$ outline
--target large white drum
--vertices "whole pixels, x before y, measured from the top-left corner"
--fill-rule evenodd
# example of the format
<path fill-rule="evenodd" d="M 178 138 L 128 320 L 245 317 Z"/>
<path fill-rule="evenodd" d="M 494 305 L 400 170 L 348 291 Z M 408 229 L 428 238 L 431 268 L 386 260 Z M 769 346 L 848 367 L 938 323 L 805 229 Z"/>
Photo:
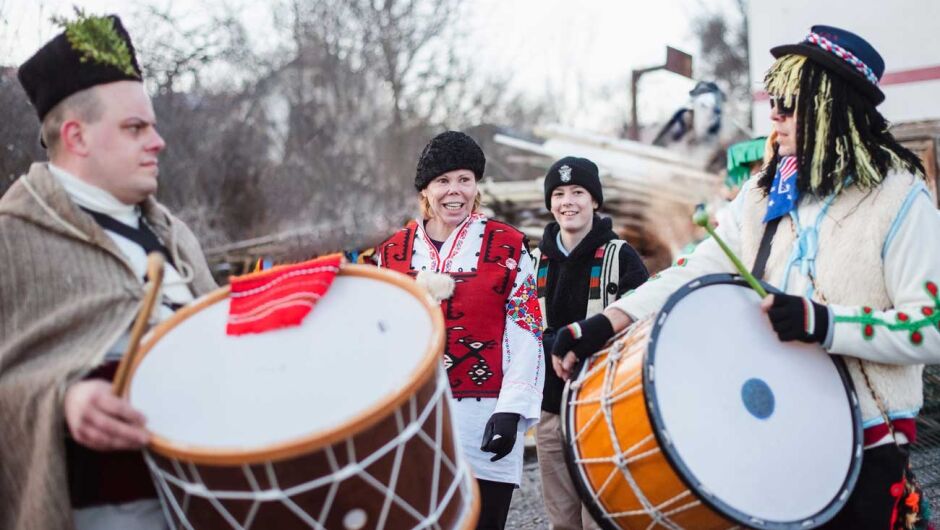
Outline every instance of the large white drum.
<path fill-rule="evenodd" d="M 448 401 L 448 383 L 440 363 L 444 328 L 439 308 L 406 276 L 372 267 L 344 266 L 331 287 L 300 326 L 251 335 L 228 336 L 225 332 L 229 304 L 227 288 L 218 291 L 182 310 L 154 330 L 141 350 L 146 354 L 133 366 L 127 394 L 132 405 L 144 413 L 154 441 L 145 457 L 162 500 L 167 518 L 174 527 L 193 529 L 249 529 L 472 528 L 476 521 L 478 501 L 475 483 L 457 448 Z"/>
<path fill-rule="evenodd" d="M 701 277 L 676 292 L 654 319 L 638 323 L 628 334 L 586 362 L 565 393 L 564 421 L 570 468 L 588 506 L 605 528 L 661 528 L 718 529 L 742 525 L 755 528 L 794 529 L 813 528 L 832 518 L 846 502 L 861 467 L 862 437 L 856 396 L 842 361 L 816 346 L 797 342 L 780 343 L 759 305 L 760 299 L 742 280 L 724 274 Z"/>

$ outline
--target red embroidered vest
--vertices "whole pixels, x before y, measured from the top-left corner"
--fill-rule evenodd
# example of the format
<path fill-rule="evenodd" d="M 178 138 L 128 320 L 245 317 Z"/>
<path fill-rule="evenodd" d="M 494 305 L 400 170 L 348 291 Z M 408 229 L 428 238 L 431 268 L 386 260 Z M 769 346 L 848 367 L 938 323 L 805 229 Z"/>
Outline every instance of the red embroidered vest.
<path fill-rule="evenodd" d="M 453 271 L 448 273 L 456 281 L 453 295 L 441 303 L 446 329 L 444 360 L 453 396 L 457 398 L 472 397 L 498 397 L 502 383 L 503 341 L 506 318 L 506 305 L 516 277 L 524 235 L 514 227 L 498 221 L 487 220 L 482 239 L 476 267 L 469 271 Z M 415 238 L 417 234 L 417 224 L 413 221 L 380 245 L 376 252 L 381 258 L 384 267 L 413 276 L 417 275 L 411 264 Z"/>

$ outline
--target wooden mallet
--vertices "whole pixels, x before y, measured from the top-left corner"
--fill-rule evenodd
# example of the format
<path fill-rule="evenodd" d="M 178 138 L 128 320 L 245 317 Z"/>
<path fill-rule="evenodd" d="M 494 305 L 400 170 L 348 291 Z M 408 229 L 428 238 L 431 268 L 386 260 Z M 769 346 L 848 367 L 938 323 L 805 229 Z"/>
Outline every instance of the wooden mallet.
<path fill-rule="evenodd" d="M 710 222 L 708 214 L 704 206 L 699 205 L 693 215 L 693 222 L 697 225 L 705 228 L 708 234 L 712 236 L 716 242 L 732 262 L 735 267 L 750 286 L 763 298 L 768 296 L 767 292 L 760 283 L 748 270 L 734 253 L 716 233 Z"/>
<path fill-rule="evenodd" d="M 163 278 L 164 266 L 164 256 L 158 252 L 151 252 L 147 258 L 147 282 L 142 303 L 132 328 L 127 351 L 121 359 L 114 377 L 112 387 L 113 393 L 118 396 L 122 395 L 130 368 L 133 364 L 138 354 L 140 341 L 147 329 L 151 314 L 158 298 Z"/>

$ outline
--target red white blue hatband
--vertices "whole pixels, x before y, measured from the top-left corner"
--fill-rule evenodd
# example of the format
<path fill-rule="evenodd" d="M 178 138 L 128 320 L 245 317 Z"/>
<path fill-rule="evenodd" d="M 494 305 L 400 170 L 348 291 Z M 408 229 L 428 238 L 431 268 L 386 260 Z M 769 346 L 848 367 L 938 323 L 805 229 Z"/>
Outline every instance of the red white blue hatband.
<path fill-rule="evenodd" d="M 879 80 L 871 68 L 849 51 L 834 43 L 816 33 L 812 32 L 806 37 L 805 42 L 815 45 L 822 49 L 835 55 L 853 67 L 860 73 L 868 79 L 868 81 L 877 86 Z"/>

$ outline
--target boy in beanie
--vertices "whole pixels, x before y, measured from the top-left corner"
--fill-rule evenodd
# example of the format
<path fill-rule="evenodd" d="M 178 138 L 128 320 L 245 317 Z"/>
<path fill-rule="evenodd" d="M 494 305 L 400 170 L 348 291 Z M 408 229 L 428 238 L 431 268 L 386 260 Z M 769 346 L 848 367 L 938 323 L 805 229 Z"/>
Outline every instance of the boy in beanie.
<path fill-rule="evenodd" d="M 110 381 L 126 348 L 130 325 L 141 303 L 148 252 L 162 252 L 166 259 L 162 303 L 154 311 L 156 320 L 166 318 L 176 309 L 216 287 L 194 234 L 153 198 L 158 183 L 158 156 L 164 147 L 129 36 L 118 18 L 79 15 L 77 20 L 63 23 L 66 30 L 47 43 L 19 68 L 18 77 L 38 115 L 50 162 L 35 163 L 0 199 L 0 385 L 0 529 L 164 529 L 167 525 L 140 449 L 150 441 L 144 418 L 123 399 L 113 395 Z"/>
<path fill-rule="evenodd" d="M 546 175 L 544 182 L 546 208 L 552 213 L 556 221 L 547 225 L 538 249 L 533 254 L 537 267 L 537 292 L 542 310 L 544 330 L 543 338 L 546 355 L 550 354 L 556 330 L 600 312 L 607 305 L 646 281 L 648 273 L 639 255 L 626 241 L 619 239 L 612 229 L 611 219 L 596 215 L 604 200 L 597 166 L 588 159 L 568 156 L 555 162 Z M 538 455 L 545 505 L 553 529 L 584 529 L 597 527 L 590 515 L 583 506 L 566 468 L 560 418 L 561 398 L 564 382 L 551 370 L 547 370 L 543 394 L 541 418 L 537 428 Z"/>
<path fill-rule="evenodd" d="M 843 29 L 816 25 L 802 42 L 771 49 L 776 60 L 763 80 L 769 98 L 775 143 L 773 156 L 761 172 L 746 182 L 716 232 L 754 273 L 779 289 L 780 293 L 766 297 L 760 306 L 780 340 L 815 343 L 831 354 L 842 356 L 857 394 L 864 434 L 864 449 L 859 477 L 847 501 L 840 497 L 830 502 L 841 507 L 837 514 L 821 514 L 814 520 L 824 528 L 866 530 L 926 527 L 926 498 L 914 489 L 908 466 L 908 444 L 916 441 L 916 417 L 923 403 L 923 364 L 940 362 L 940 217 L 924 181 L 924 167 L 916 155 L 899 144 L 889 131 L 888 124 L 876 107 L 886 98 L 878 85 L 886 67 L 881 55 L 863 38 Z M 552 356 L 555 370 L 566 379 L 578 358 L 587 355 L 618 331 L 659 310 L 670 295 L 687 282 L 706 274 L 736 272 L 713 238 L 703 242 L 681 266 L 674 266 L 593 318 L 580 322 L 580 335 L 561 329 Z M 808 437 L 805 452 L 814 451 L 812 436 Z"/>

